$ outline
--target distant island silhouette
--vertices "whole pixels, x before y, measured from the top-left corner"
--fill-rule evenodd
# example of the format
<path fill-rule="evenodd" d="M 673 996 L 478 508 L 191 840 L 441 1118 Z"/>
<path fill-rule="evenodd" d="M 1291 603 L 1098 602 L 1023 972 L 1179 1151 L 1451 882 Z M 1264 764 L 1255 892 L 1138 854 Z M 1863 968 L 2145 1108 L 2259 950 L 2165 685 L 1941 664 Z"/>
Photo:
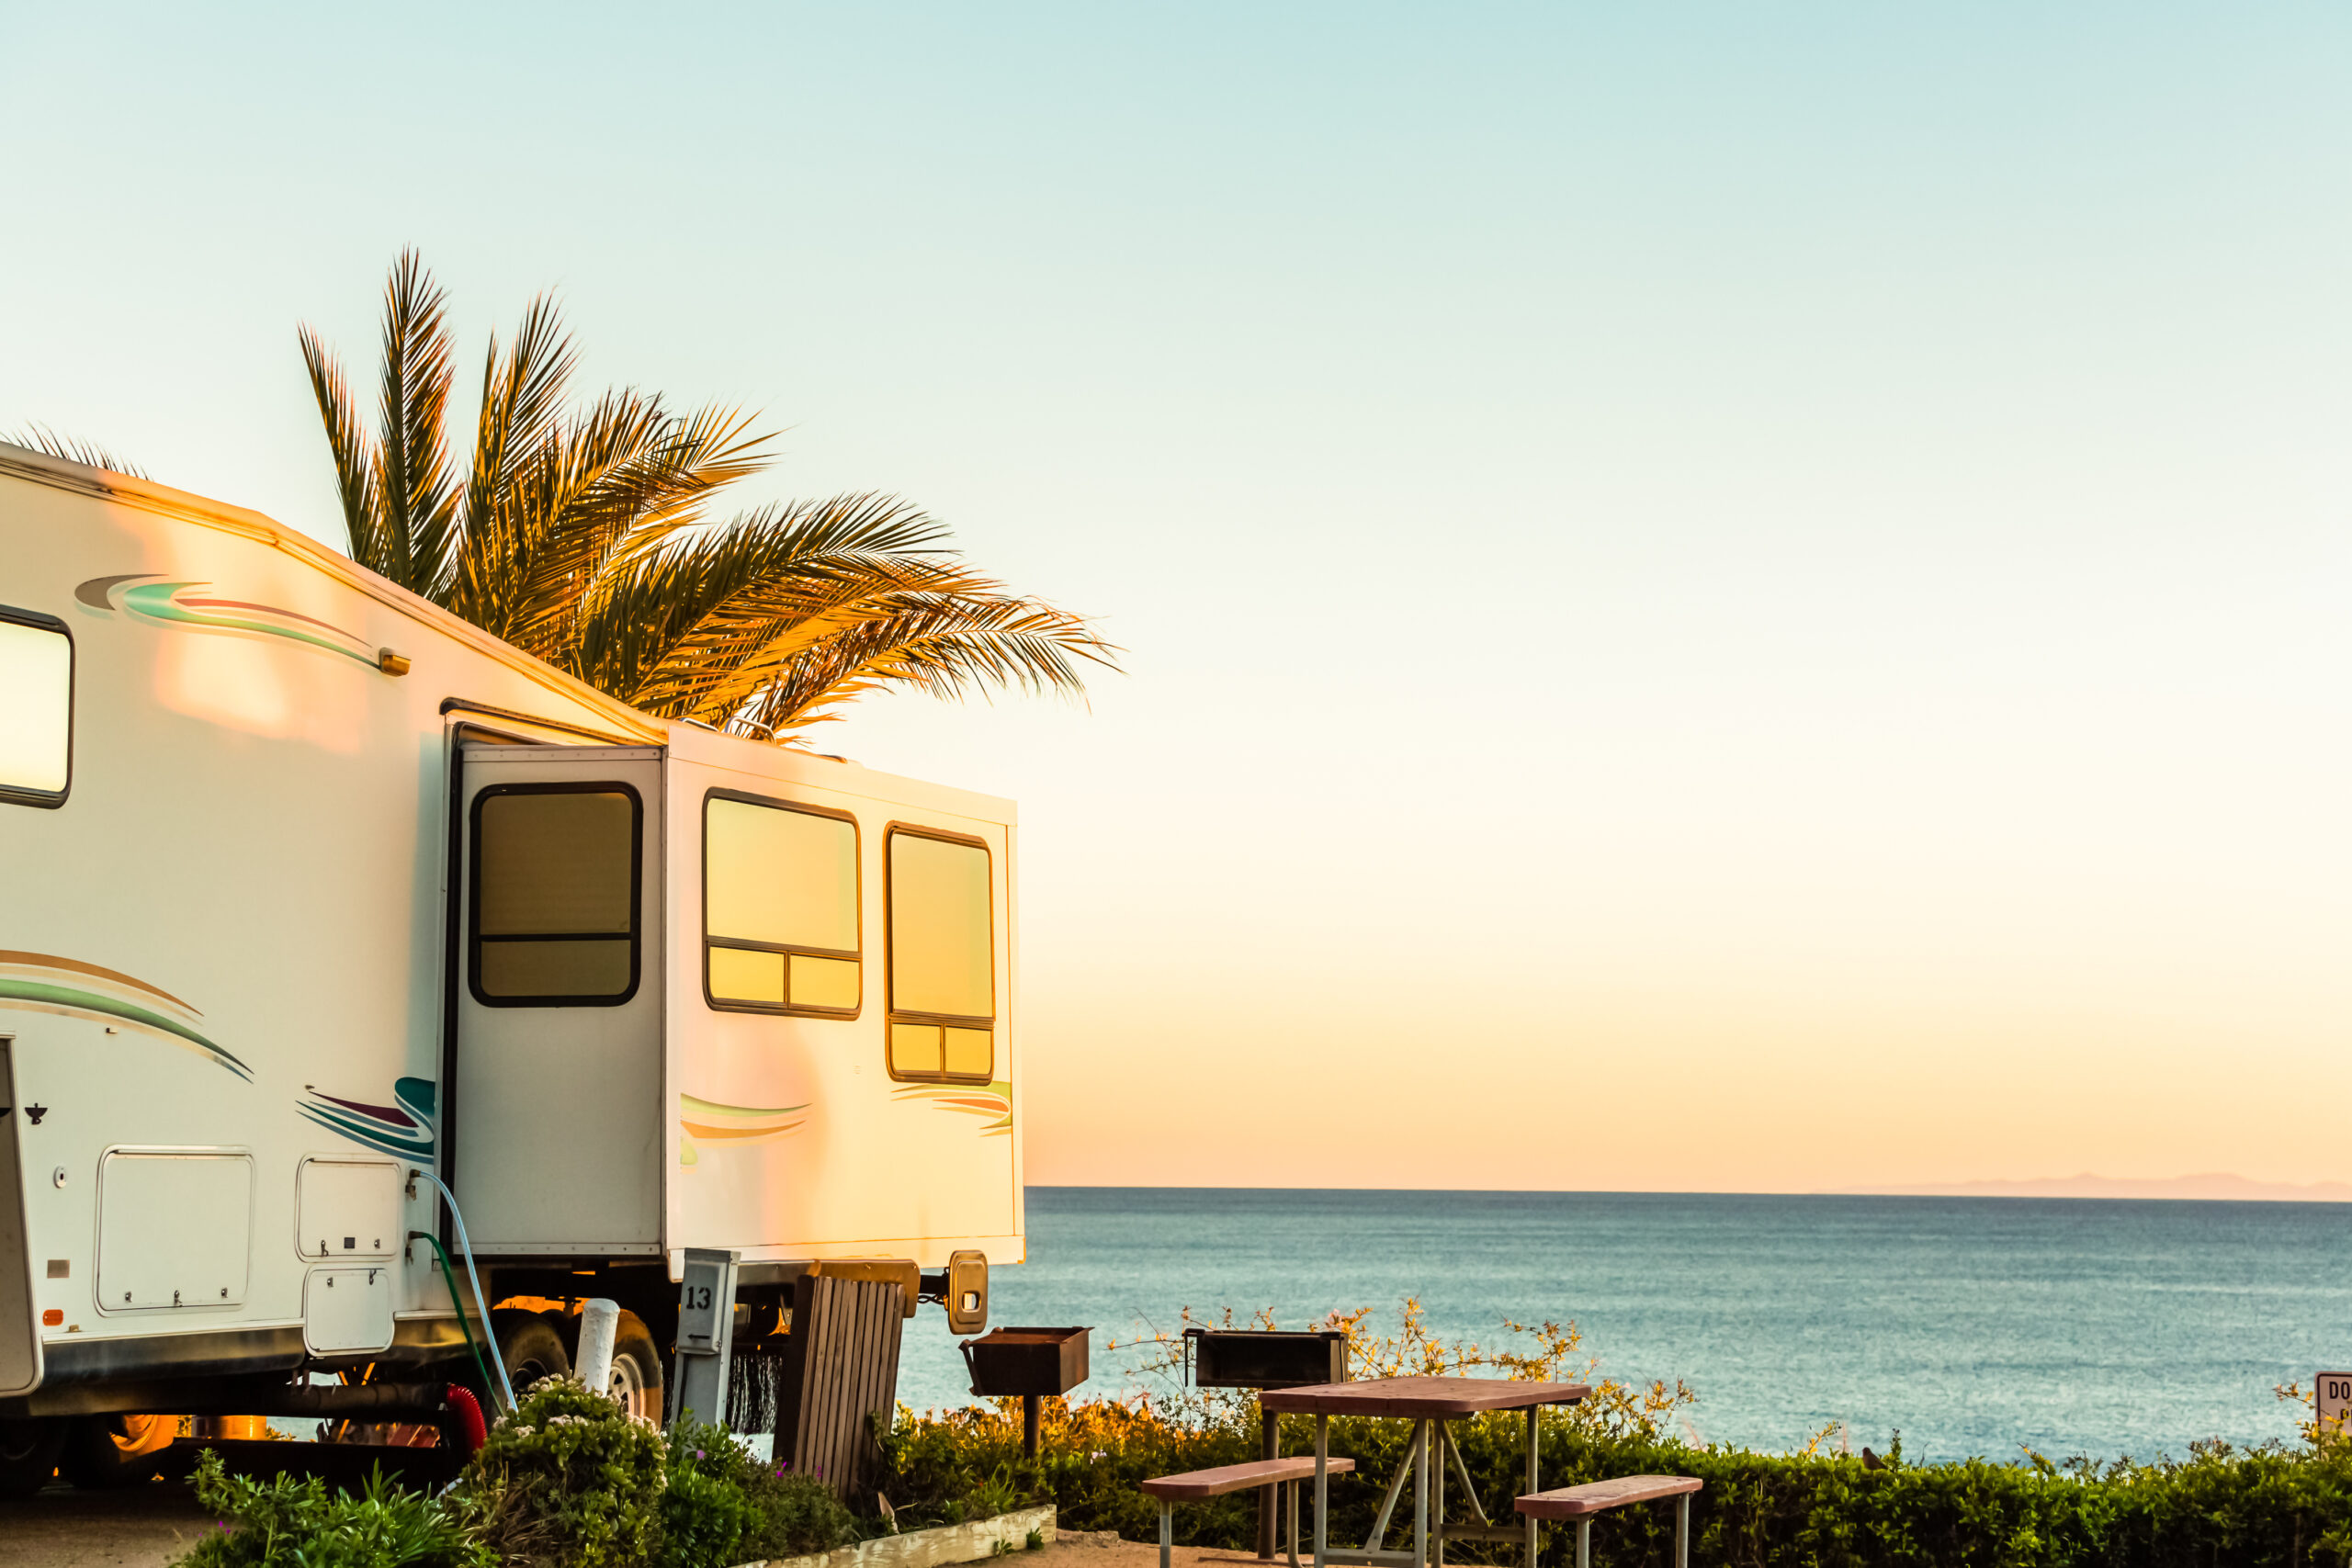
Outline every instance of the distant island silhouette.
<path fill-rule="evenodd" d="M 1939 1196 L 2352 1202 L 2352 1182 L 2330 1181 L 2307 1184 L 2261 1181 L 2229 1173 L 2207 1173 L 2161 1179 L 2121 1179 L 2086 1172 L 2069 1177 L 1990 1180 L 1911 1185 L 1883 1185 L 1839 1190 L 1841 1195 L 1895 1195 Z"/>

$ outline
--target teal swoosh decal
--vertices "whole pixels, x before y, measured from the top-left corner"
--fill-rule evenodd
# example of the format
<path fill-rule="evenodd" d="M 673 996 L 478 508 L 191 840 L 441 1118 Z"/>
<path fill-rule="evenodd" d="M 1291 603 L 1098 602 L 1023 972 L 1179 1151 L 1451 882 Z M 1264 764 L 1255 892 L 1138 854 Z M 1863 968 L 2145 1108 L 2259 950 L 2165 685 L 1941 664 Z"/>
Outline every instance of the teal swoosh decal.
<path fill-rule="evenodd" d="M 12 998 L 100 1014 L 165 1032 L 190 1043 L 230 1070 L 251 1081 L 251 1068 L 233 1054 L 187 1028 L 162 1015 L 135 1005 L 72 987 L 0 976 L 0 999 Z"/>
<path fill-rule="evenodd" d="M 376 1129 L 350 1120 L 317 1106 L 303 1103 L 297 1108 L 307 1119 L 349 1140 L 379 1152 L 431 1164 L 433 1157 L 432 1139 L 408 1140 L 386 1134 Z"/>
<path fill-rule="evenodd" d="M 420 1123 L 429 1126 L 433 1123 L 437 1101 L 437 1086 L 434 1080 L 404 1076 L 394 1082 L 394 1097 L 397 1103 L 418 1120 Z"/>
<path fill-rule="evenodd" d="M 217 628 L 255 632 L 307 643 L 374 668 L 377 660 L 339 642 L 300 630 L 247 618 L 209 615 L 190 610 L 177 604 L 173 596 L 181 590 L 199 585 L 192 581 L 151 582 L 126 589 L 120 593 L 124 608 L 150 619 Z"/>

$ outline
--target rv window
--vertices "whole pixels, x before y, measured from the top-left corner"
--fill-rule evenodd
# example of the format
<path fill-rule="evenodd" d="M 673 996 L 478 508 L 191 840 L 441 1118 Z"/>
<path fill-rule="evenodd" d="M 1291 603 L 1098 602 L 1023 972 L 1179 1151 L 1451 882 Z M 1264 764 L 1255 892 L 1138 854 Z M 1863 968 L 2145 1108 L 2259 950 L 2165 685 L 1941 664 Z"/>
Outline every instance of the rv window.
<path fill-rule="evenodd" d="M 889 1068 L 894 1077 L 986 1082 L 992 1079 L 994 1012 L 990 860 L 984 845 L 895 829 L 888 838 Z"/>
<path fill-rule="evenodd" d="M 623 784 L 494 785 L 481 792 L 473 805 L 470 982 L 476 999 L 489 1006 L 617 1005 L 633 996 L 638 986 L 642 809 L 637 795 Z"/>
<path fill-rule="evenodd" d="M 861 1004 L 857 828 L 854 820 L 780 803 L 714 792 L 707 800 L 704 853 L 707 999 L 712 1008 L 854 1017 Z"/>
<path fill-rule="evenodd" d="M 62 622 L 42 615 L 0 608 L 0 800 L 40 807 L 56 807 L 64 801 L 70 779 L 73 673 L 73 644 Z"/>

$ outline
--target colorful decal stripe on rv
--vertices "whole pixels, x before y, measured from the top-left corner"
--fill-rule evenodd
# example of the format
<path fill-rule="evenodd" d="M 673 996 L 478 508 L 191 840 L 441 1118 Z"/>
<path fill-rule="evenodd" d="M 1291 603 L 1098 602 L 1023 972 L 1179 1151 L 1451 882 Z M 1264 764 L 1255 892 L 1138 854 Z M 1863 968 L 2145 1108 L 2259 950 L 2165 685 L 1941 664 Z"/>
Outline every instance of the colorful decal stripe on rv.
<path fill-rule="evenodd" d="M 792 1135 L 805 1127 L 809 1102 L 783 1108 L 756 1108 L 728 1105 L 681 1093 L 681 1127 L 680 1163 L 688 1167 L 700 1163 L 696 1139 L 730 1143 L 773 1139 Z"/>
<path fill-rule="evenodd" d="M 903 1103 L 928 1103 L 944 1111 L 990 1119 L 981 1130 L 982 1135 L 1009 1135 L 1012 1125 L 1010 1080 L 997 1080 L 986 1086 L 917 1085 L 902 1088 L 894 1092 L 893 1100 Z"/>
<path fill-rule="evenodd" d="M 376 668 L 379 653 L 357 636 L 311 616 L 279 607 L 238 600 L 198 596 L 190 592 L 211 588 L 208 581 L 158 580 L 150 575 L 93 579 L 77 586 L 76 598 L 95 608 L 119 609 L 137 619 L 191 629 L 269 636 L 305 644 Z"/>
<path fill-rule="evenodd" d="M 67 1016 L 92 1017 L 131 1026 L 194 1053 L 250 1081 L 254 1073 L 241 1058 L 205 1036 L 193 1024 L 201 1015 L 158 987 L 115 971 L 69 958 L 21 952 L 0 952 L 0 1005 Z M 94 984 L 138 993 L 138 1000 L 94 988 Z M 151 1002 L 167 1005 L 179 1018 L 157 1010 Z"/>
<path fill-rule="evenodd" d="M 394 1106 L 381 1106 L 330 1095 L 308 1088 L 306 1099 L 298 1104 L 299 1112 L 314 1123 L 372 1150 L 431 1166 L 435 1153 L 432 1123 L 436 1100 L 436 1087 L 432 1080 L 401 1077 L 393 1086 Z"/>

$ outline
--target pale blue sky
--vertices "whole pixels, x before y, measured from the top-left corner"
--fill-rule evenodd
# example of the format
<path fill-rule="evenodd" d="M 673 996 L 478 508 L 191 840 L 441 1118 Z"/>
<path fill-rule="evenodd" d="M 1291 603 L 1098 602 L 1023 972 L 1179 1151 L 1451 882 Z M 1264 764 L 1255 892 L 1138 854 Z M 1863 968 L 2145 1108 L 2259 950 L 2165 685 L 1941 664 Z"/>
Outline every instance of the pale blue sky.
<path fill-rule="evenodd" d="M 12 17 L 0 95 L 11 159 L 0 260 L 0 427 L 36 418 L 131 453 L 158 477 L 337 537 L 324 457 L 291 334 L 307 319 L 368 367 L 384 267 L 414 243 L 454 293 L 464 365 L 536 288 L 560 288 L 595 384 L 756 404 L 792 432 L 759 496 L 882 487 L 919 500 L 1015 582 L 1102 615 L 1133 669 L 1082 711 L 884 703 L 822 743 L 1023 803 L 1032 1166 L 1039 1179 L 1801 1189 L 2071 1172 L 2352 1178 L 2352 1151 L 2281 1127 L 2352 1091 L 2347 569 L 2352 569 L 2352 20 L 2324 8 L 1973 6 L 733 9 L 63 9 Z M 1313 1111 L 1270 1147 L 1193 1084 L 1230 1066 Z M 1441 1159 L 1419 1129 L 1501 1108 L 1507 1134 Z"/>

